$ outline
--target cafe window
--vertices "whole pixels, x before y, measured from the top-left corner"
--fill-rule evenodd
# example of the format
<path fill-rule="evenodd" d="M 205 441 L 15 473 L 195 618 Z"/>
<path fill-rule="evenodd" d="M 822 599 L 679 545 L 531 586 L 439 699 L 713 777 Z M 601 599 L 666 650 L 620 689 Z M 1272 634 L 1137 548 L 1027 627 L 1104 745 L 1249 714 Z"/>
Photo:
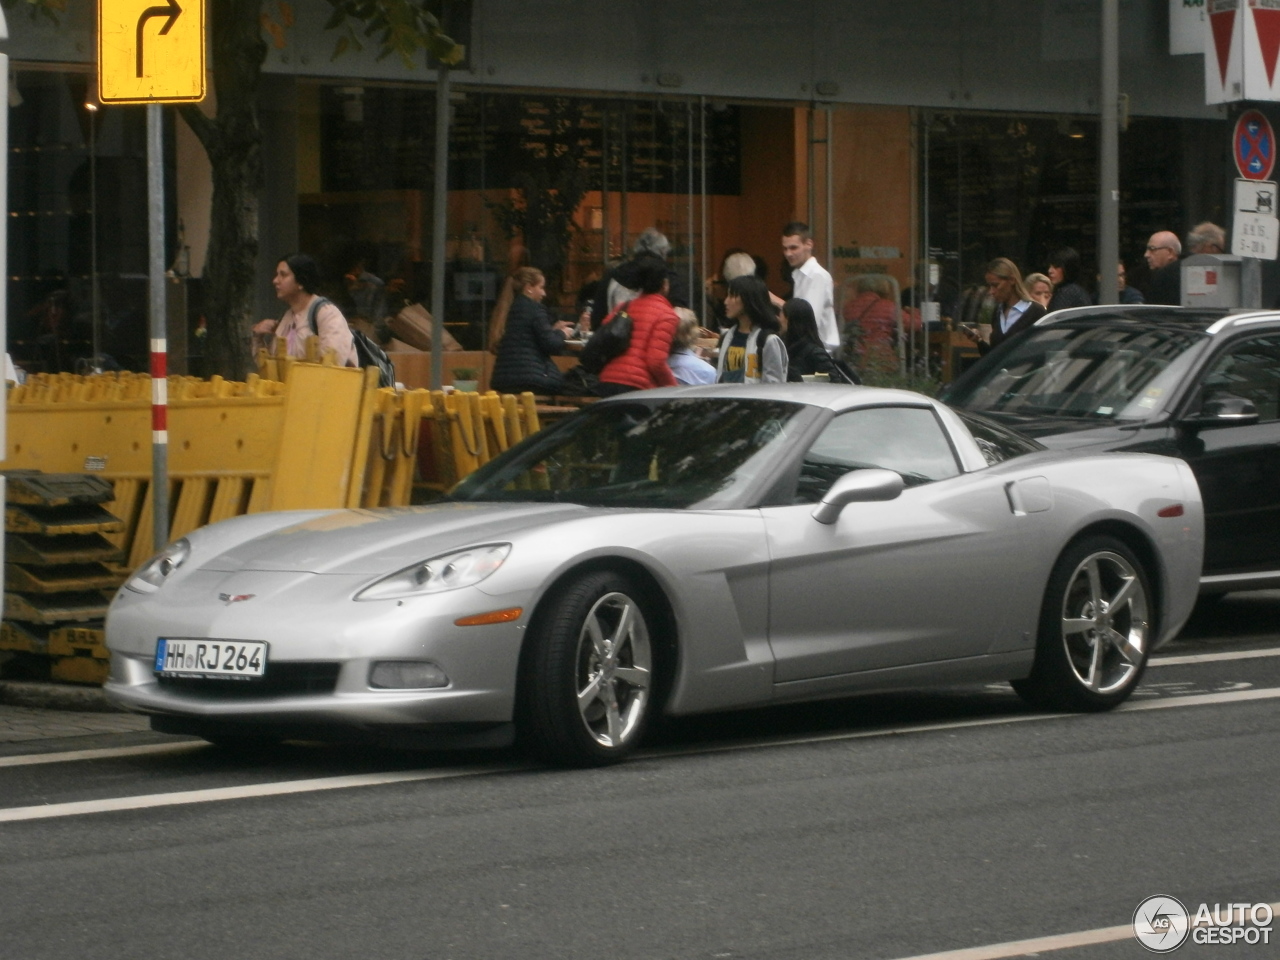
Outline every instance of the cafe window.
<path fill-rule="evenodd" d="M 642 229 L 656 226 L 672 244 L 670 262 L 700 313 L 705 228 L 717 199 L 740 196 L 739 110 L 729 105 L 707 106 L 693 99 L 625 100 L 552 94 L 461 91 L 451 94 L 448 217 L 444 297 L 449 331 L 468 349 L 485 345 L 489 318 L 506 276 L 519 265 L 532 264 L 546 273 L 549 309 L 573 318 L 608 262 L 625 255 Z M 430 303 L 434 165 L 435 89 L 428 87 L 357 85 L 317 83 L 302 90 L 303 141 L 317 144 L 313 151 L 300 151 L 300 243 L 320 258 L 325 276 L 338 279 L 360 267 L 379 278 L 400 299 Z M 337 285 L 329 293 L 353 311 L 359 306 Z"/>

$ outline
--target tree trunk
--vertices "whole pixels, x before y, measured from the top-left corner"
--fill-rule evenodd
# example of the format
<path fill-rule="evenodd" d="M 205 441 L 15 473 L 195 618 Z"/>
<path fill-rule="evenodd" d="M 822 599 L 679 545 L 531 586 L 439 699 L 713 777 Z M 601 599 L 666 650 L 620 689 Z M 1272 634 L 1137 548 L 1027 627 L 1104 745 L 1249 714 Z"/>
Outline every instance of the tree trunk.
<path fill-rule="evenodd" d="M 203 145 L 211 161 L 213 186 L 209 241 L 204 274 L 204 305 L 207 322 L 206 375 L 219 374 L 229 379 L 243 380 L 250 367 L 250 327 L 259 318 L 253 317 L 253 294 L 258 247 L 259 195 L 263 181 L 257 96 L 262 64 L 267 50 L 260 23 L 261 0 L 211 0 L 209 10 L 212 38 L 213 86 L 217 112 L 211 120 L 194 104 L 183 105 L 179 111 Z"/>

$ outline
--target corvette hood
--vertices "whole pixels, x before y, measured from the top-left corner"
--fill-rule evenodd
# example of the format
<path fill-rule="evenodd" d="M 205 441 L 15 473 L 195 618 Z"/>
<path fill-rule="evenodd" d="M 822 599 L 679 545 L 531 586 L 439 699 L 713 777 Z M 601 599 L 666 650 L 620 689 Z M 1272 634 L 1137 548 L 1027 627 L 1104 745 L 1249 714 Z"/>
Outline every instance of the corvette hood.
<path fill-rule="evenodd" d="M 204 561 L 197 558 L 198 568 L 217 572 L 274 571 L 364 575 L 388 573 L 427 558 L 473 544 L 506 540 L 518 533 L 584 514 L 589 508 L 573 504 L 533 504 L 447 503 L 417 507 L 343 510 L 322 515 L 246 541 Z"/>

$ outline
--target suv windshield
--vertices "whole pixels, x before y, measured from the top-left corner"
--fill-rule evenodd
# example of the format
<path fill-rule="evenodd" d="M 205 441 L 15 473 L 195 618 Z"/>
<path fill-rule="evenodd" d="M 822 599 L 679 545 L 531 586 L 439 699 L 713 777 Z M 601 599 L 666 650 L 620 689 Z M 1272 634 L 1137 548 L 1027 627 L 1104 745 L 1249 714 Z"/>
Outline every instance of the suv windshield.
<path fill-rule="evenodd" d="M 598 404 L 513 448 L 461 482 L 449 495 L 453 501 L 542 501 L 657 508 L 722 507 L 737 499 L 748 482 L 775 465 L 789 442 L 809 421 L 810 408 L 797 403 L 717 397 L 648 401 L 623 401 Z"/>
<path fill-rule="evenodd" d="M 1037 327 L 1018 338 L 996 364 L 984 365 L 957 383 L 946 399 L 953 406 L 977 412 L 1037 417 L 1075 418 L 1110 421 L 1147 419 L 1166 399 L 1209 339 L 1203 331 L 1177 324 L 1078 324 Z"/>

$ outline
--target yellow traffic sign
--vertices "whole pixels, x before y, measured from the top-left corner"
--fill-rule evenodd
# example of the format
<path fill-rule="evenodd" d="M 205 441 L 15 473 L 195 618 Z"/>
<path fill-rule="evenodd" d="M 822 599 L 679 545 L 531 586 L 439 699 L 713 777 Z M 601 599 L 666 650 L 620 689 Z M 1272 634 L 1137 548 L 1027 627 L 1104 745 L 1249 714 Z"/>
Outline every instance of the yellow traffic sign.
<path fill-rule="evenodd" d="M 198 0 L 99 0 L 99 97 L 103 103 L 141 103 L 199 101 L 205 97 L 205 1 Z"/>

